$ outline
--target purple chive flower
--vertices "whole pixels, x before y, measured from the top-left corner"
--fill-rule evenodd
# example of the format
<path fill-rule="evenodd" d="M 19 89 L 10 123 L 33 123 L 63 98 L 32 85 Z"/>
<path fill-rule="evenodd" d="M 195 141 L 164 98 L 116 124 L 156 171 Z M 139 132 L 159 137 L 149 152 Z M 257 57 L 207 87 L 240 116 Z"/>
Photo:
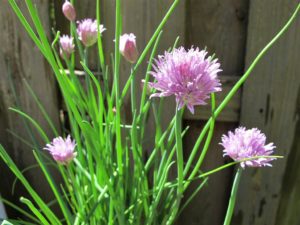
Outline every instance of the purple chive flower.
<path fill-rule="evenodd" d="M 100 34 L 107 29 L 101 24 L 99 27 L 99 30 L 97 24 L 97 20 L 87 19 L 85 19 L 79 22 L 78 21 L 77 33 L 79 37 L 79 40 L 87 47 L 89 47 L 93 45 L 97 42 L 98 34 L 99 31 L 100 33 Z"/>
<path fill-rule="evenodd" d="M 70 2 L 66 0 L 62 7 L 62 10 L 65 17 L 70 21 L 75 21 L 76 17 L 76 12 L 74 7 Z"/>
<path fill-rule="evenodd" d="M 62 35 L 64 36 L 60 37 L 60 54 L 63 59 L 65 53 L 66 57 L 69 57 L 74 51 L 75 46 L 73 42 L 73 37 L 71 37 L 67 35 Z"/>
<path fill-rule="evenodd" d="M 136 37 L 134 34 L 130 33 L 131 34 L 125 34 L 120 37 L 120 44 L 119 46 L 121 54 L 123 55 L 125 59 L 131 63 L 135 63 L 137 61 L 138 57 L 138 53 L 136 45 Z"/>
<path fill-rule="evenodd" d="M 77 153 L 75 152 L 74 151 L 76 144 L 74 140 L 71 140 L 71 138 L 69 134 L 66 139 L 64 139 L 61 137 L 54 138 L 52 142 L 51 143 L 46 145 L 45 150 L 48 150 L 54 159 L 56 161 L 61 164 L 62 164 L 66 165 L 76 157 Z"/>
<path fill-rule="evenodd" d="M 261 131 L 256 128 L 254 128 L 247 130 L 243 127 L 239 127 L 233 132 L 229 132 L 228 136 L 224 135 L 222 137 L 222 143 L 220 143 L 224 148 L 223 153 L 224 151 L 224 156 L 229 156 L 235 161 L 241 161 L 249 158 L 262 156 L 263 157 L 259 158 L 242 162 L 240 164 L 242 168 L 249 167 L 254 167 L 273 166 L 269 163 L 276 158 L 264 158 L 263 156 L 270 156 L 273 152 L 276 147 L 273 143 L 266 144 L 266 137 Z"/>
<path fill-rule="evenodd" d="M 182 47 L 175 49 L 171 52 L 167 52 L 163 55 L 159 56 L 154 67 L 154 71 L 149 73 L 156 79 L 156 82 L 149 83 L 150 87 L 156 89 L 159 93 L 152 94 L 151 97 L 158 97 L 175 95 L 177 104 L 179 109 L 186 105 L 192 114 L 194 112 L 194 105 L 202 105 L 206 104 L 205 100 L 209 98 L 211 93 L 221 91 L 221 85 L 217 75 L 221 70 L 217 59 L 213 60 L 211 56 L 207 57 L 207 51 L 193 48 L 186 50 Z"/>

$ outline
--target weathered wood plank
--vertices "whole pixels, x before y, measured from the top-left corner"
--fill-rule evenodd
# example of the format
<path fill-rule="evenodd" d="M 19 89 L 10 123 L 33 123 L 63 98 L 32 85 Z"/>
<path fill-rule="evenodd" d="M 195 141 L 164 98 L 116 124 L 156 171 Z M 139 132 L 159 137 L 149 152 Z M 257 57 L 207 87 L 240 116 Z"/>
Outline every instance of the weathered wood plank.
<path fill-rule="evenodd" d="M 295 133 L 292 144 L 291 151 L 289 155 L 287 160 L 287 164 L 284 176 L 279 207 L 277 214 L 276 225 L 285 225 L 287 224 L 292 225 L 296 225 L 300 224 L 299 210 L 300 206 L 300 171 L 299 167 L 300 155 L 300 119 L 299 121 L 300 113 L 300 87 L 298 90 L 298 99 L 296 103 L 296 108 L 295 115 L 297 122 Z"/>
<path fill-rule="evenodd" d="M 187 0 L 186 23 L 186 45 L 189 46 L 193 45 L 202 48 L 206 47 L 210 54 L 216 53 L 216 57 L 220 59 L 222 69 L 221 78 L 225 74 L 238 75 L 242 74 L 245 48 L 247 20 L 248 1 L 233 0 L 214 0 L 210 1 L 200 0 Z M 209 184 L 183 213 L 180 219 L 180 224 L 198 225 L 201 224 L 205 225 L 210 224 L 222 224 L 224 217 L 230 190 L 227 183 L 231 181 L 231 168 L 210 178 Z M 239 118 L 238 106 L 239 98 L 238 94 L 229 107 L 227 113 L 224 111 L 222 123 L 220 122 L 216 124 L 214 138 L 206 158 L 205 165 L 202 170 L 210 169 L 223 164 L 222 152 L 219 144 L 221 135 L 236 126 L 236 118 Z M 190 126 L 190 131 L 186 136 L 184 142 L 187 155 L 193 145 L 194 141 L 201 131 L 203 121 L 196 120 L 187 122 Z M 203 107 L 198 107 L 195 115 L 205 119 L 209 115 L 209 111 Z M 236 109 L 235 113 L 228 117 L 230 110 L 230 106 Z M 225 92 L 228 92 L 228 86 L 224 85 Z M 233 76 L 233 81 L 239 78 Z M 197 113 L 204 110 L 202 115 Z M 219 97 L 223 94 L 218 93 Z M 224 122 L 227 120 L 232 122 Z M 235 117 L 235 119 L 228 119 L 231 118 Z"/>
<path fill-rule="evenodd" d="M 230 188 L 231 177 L 232 175 L 232 169 L 227 169 L 210 177 L 207 184 L 193 200 L 190 204 L 183 212 L 178 221 L 178 225 L 184 224 L 191 225 L 197 225 L 201 224 L 205 225 L 210 224 L 214 224 L 218 225 L 221 224 L 224 217 L 224 208 L 226 207 L 228 200 L 227 192 Z M 222 151 L 218 143 L 221 138 L 222 134 L 226 133 L 228 129 L 232 129 L 235 127 L 235 123 L 216 122 L 216 128 L 214 135 L 214 141 L 212 142 L 208 153 L 201 169 L 203 171 L 208 171 L 228 162 L 228 159 L 224 159 L 222 155 Z M 184 126 L 191 126 L 186 136 L 184 143 L 185 152 L 184 156 L 187 157 L 191 148 L 197 139 L 197 135 L 201 130 L 205 123 L 204 121 L 185 121 Z M 185 195 L 186 198 L 200 185 L 199 181 L 193 182 Z M 201 144 L 200 149 L 204 146 Z"/>
<path fill-rule="evenodd" d="M 30 39 L 6 0 L 1 0 L 0 5 L 0 27 L 1 31 L 0 40 L 1 45 L 0 52 L 0 143 L 4 146 L 18 166 L 22 169 L 36 163 L 30 148 L 7 132 L 8 128 L 30 142 L 30 139 L 21 117 L 8 110 L 8 107 L 15 106 L 20 103 L 21 109 L 28 113 L 41 124 L 47 134 L 51 137 L 50 129 L 38 108 L 34 100 L 30 95 L 22 79 L 26 79 L 40 99 L 54 124 L 59 127 L 56 89 L 54 78 L 48 65 L 35 45 Z M 10 199 L 14 198 L 14 202 L 18 204 L 20 195 L 28 195 L 17 182 L 15 193 L 13 197 L 11 195 L 11 190 L 14 177 L 7 169 L 2 160 L 0 161 L 1 175 L 5 174 L 5 179 L 0 179 L 0 191 L 3 197 Z M 30 184 L 32 184 L 46 201 L 52 200 L 51 191 L 40 171 L 35 169 L 25 173 L 28 178 Z M 49 20 L 49 1 L 35 0 L 46 29 L 50 31 Z M 11 82 L 14 82 L 18 103 L 16 100 L 11 87 Z M 22 10 L 26 11 L 25 1 L 18 1 Z M 8 210 L 10 217 L 12 211 Z"/>
<path fill-rule="evenodd" d="M 241 98 L 242 92 L 243 91 L 239 90 L 219 116 L 218 115 L 217 121 L 230 122 L 239 122 L 240 112 Z M 221 75 L 220 78 L 222 85 L 222 92 L 220 92 L 216 93 L 216 105 L 218 106 L 224 99 L 228 93 L 239 79 L 239 77 L 235 76 L 227 76 Z M 184 119 L 189 120 L 206 120 L 210 118 L 211 116 L 211 107 L 209 103 L 208 105 L 202 106 L 197 106 L 195 109 L 195 114 L 191 114 L 187 109 L 184 114 Z"/>
<path fill-rule="evenodd" d="M 299 94 L 299 87 L 300 83 L 298 66 L 300 57 L 299 49 L 300 47 L 300 20 L 299 18 L 288 31 L 268 53 L 257 66 L 252 75 L 245 84 L 243 92 L 241 118 L 241 124 L 250 128 L 257 127 L 267 134 L 268 140 L 274 142 L 277 147 L 276 154 L 285 156 L 284 160 L 277 160 L 274 164 L 274 168 L 258 169 L 247 169 L 242 177 L 235 214 L 235 224 L 244 225 L 256 225 L 266 224 L 271 225 L 276 224 L 276 216 L 281 197 L 281 190 L 286 186 L 283 182 L 284 174 L 290 176 L 291 171 L 287 170 L 287 161 L 289 157 L 293 157 L 297 149 L 292 149 L 293 140 L 297 140 L 299 137 L 295 131 L 295 126 L 299 116 L 297 109 L 297 97 Z M 246 63 L 247 67 L 258 52 L 279 30 L 291 15 L 295 7 L 298 3 L 294 1 L 276 0 L 278 1 L 266 0 L 254 0 L 250 2 L 250 10 L 247 45 Z M 290 223 L 277 223 L 280 224 L 292 224 Z M 288 193 L 282 196 L 287 197 Z"/>
<path fill-rule="evenodd" d="M 187 29 L 186 37 L 188 45 L 194 45 L 204 49 L 206 46 L 210 53 L 216 53 L 216 55 L 220 60 L 224 74 L 242 74 L 244 66 L 245 43 L 246 39 L 247 14 L 248 8 L 248 0 L 212 0 L 208 1 L 204 0 L 187 0 L 187 11 L 186 15 Z"/>

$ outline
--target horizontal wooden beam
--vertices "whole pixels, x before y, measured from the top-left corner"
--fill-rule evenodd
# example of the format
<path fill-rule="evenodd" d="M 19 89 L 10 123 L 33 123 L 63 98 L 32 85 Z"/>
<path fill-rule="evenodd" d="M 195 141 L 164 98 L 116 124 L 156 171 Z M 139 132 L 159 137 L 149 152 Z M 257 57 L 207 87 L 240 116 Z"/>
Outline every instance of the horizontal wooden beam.
<path fill-rule="evenodd" d="M 241 88 L 233 97 L 226 107 L 219 116 L 218 115 L 217 121 L 231 122 L 238 122 L 240 117 L 241 101 Z M 217 106 L 219 105 L 238 80 L 239 78 L 238 76 L 234 76 L 222 75 L 224 76 L 220 76 L 220 78 L 222 85 L 222 91 L 218 93 L 216 93 L 216 102 Z M 206 120 L 210 118 L 211 114 L 211 108 L 210 104 L 208 104 L 204 106 L 199 106 L 195 107 L 195 112 L 196 113 L 192 114 L 187 110 L 186 109 L 183 118 L 187 120 Z"/>
<path fill-rule="evenodd" d="M 84 77 L 86 74 L 86 72 L 81 70 L 75 70 L 74 72 L 76 76 L 80 77 Z M 93 71 L 91 72 L 95 75 L 93 76 L 99 76 L 103 74 L 100 72 Z M 70 71 L 69 70 L 65 70 L 65 72 L 68 76 L 70 73 Z"/>

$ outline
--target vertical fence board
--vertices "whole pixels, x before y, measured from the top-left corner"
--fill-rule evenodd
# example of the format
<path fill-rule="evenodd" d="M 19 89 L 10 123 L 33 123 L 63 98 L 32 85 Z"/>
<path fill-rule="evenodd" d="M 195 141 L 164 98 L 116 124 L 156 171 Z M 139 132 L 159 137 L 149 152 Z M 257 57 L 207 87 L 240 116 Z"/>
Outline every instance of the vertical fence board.
<path fill-rule="evenodd" d="M 6 149 L 18 166 L 22 169 L 36 163 L 30 148 L 7 132 L 8 128 L 26 140 L 30 141 L 26 128 L 20 116 L 8 110 L 8 107 L 14 107 L 20 103 L 20 108 L 31 115 L 44 128 L 46 133 L 52 136 L 50 129 L 39 110 L 37 105 L 25 86 L 23 79 L 26 79 L 33 89 L 35 93 L 40 99 L 54 124 L 58 127 L 58 114 L 56 89 L 52 73 L 47 63 L 35 45 L 30 39 L 6 0 L 1 0 L 0 15 L 0 26 L 1 30 L 0 41 L 1 45 L 0 56 L 0 142 Z M 36 169 L 25 173 L 29 181 L 47 201 L 52 200 L 51 191 L 42 174 Z M 1 174 L 6 176 L 0 179 L 0 191 L 3 196 L 10 199 L 14 177 L 8 170 L 2 159 L 0 163 Z M 46 29 L 50 29 L 49 22 L 49 8 L 48 1 L 34 1 L 38 8 Z M 17 182 L 14 198 L 15 203 L 19 203 L 19 197 L 25 194 Z M 25 1 L 17 1 L 22 10 L 26 11 Z M 15 86 L 18 103 L 11 87 L 11 81 Z"/>
<path fill-rule="evenodd" d="M 200 225 L 213 224 L 221 224 L 224 217 L 224 211 L 227 204 L 229 185 L 231 178 L 231 169 L 225 170 L 213 175 L 209 178 L 208 183 L 198 194 L 182 213 L 178 224 Z M 228 131 L 228 129 L 233 129 L 236 123 L 226 123 L 216 122 L 216 130 L 214 136 L 214 140 L 211 145 L 201 169 L 203 171 L 207 171 L 217 167 L 228 161 L 223 159 L 221 150 L 218 143 L 222 134 Z M 185 125 L 191 126 L 184 141 L 185 152 L 185 156 L 189 153 L 186 151 L 191 149 L 196 140 L 197 136 L 206 122 L 200 121 L 185 121 Z M 201 184 L 195 180 L 184 196 L 187 197 Z"/>
<path fill-rule="evenodd" d="M 300 206 L 300 171 L 299 167 L 300 155 L 300 119 L 299 121 L 300 115 L 300 86 L 298 89 L 298 99 L 296 103 L 296 108 L 294 116 L 297 123 L 295 132 L 290 153 L 287 160 L 287 164 L 284 176 L 279 207 L 276 218 L 277 218 L 276 225 L 296 225 L 300 224 L 299 210 Z"/>
<path fill-rule="evenodd" d="M 188 48 L 192 45 L 202 48 L 206 47 L 210 54 L 216 53 L 216 55 L 220 60 L 223 71 L 221 74 L 231 76 L 240 75 L 243 69 L 243 57 L 245 49 L 246 31 L 246 22 L 248 6 L 248 1 L 242 1 L 216 0 L 210 1 L 188 0 L 187 5 L 186 44 Z M 186 209 L 183 213 L 179 224 L 199 225 L 197 224 L 222 224 L 227 204 L 229 187 L 232 173 L 230 169 L 210 177 L 208 184 Z M 206 171 L 221 165 L 227 160 L 223 158 L 221 148 L 218 144 L 220 141 L 221 135 L 236 126 L 236 122 L 217 122 L 212 143 L 205 162 L 201 169 Z M 186 120 L 186 124 L 191 126 L 190 130 L 186 136 L 184 143 L 186 150 L 186 157 L 190 150 L 193 146 L 195 140 L 201 132 L 203 121 L 196 121 Z M 190 188 L 189 193 L 199 185 L 197 182 Z"/>
<path fill-rule="evenodd" d="M 253 127 L 257 127 L 266 133 L 269 142 L 274 142 L 277 146 L 276 154 L 285 156 L 285 158 L 276 161 L 273 168 L 257 169 L 247 169 L 242 177 L 235 214 L 235 224 L 244 225 L 266 225 L 271 225 L 275 224 L 281 194 L 281 190 L 286 184 L 282 184 L 284 174 L 289 177 L 291 171 L 285 170 L 287 165 L 287 160 L 289 156 L 293 156 L 293 152 L 298 150 L 292 148 L 293 139 L 298 137 L 295 128 L 298 112 L 296 111 L 297 107 L 297 97 L 300 83 L 298 66 L 300 57 L 299 51 L 295 50 L 300 48 L 300 34 L 299 27 L 300 21 L 299 17 L 281 40 L 273 47 L 257 66 L 250 78 L 245 84 L 243 92 L 242 104 L 241 123 L 249 128 Z M 246 61 L 248 66 L 259 51 L 279 30 L 291 15 L 298 1 L 290 1 L 280 0 L 276 1 L 268 0 L 254 0 L 250 2 L 250 9 Z"/>

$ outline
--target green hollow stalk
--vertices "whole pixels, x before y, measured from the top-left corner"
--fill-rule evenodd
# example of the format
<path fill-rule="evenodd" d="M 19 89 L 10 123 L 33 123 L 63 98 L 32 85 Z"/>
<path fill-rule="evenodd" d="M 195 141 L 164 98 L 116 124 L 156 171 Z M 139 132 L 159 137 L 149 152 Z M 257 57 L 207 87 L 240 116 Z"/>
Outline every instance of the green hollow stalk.
<path fill-rule="evenodd" d="M 46 178 L 50 187 L 52 190 L 58 202 L 58 206 L 59 205 L 68 225 L 71 225 L 72 217 L 68 207 L 67 206 L 63 200 L 61 195 L 58 191 L 58 189 L 54 181 L 47 168 L 43 163 L 38 154 L 36 151 L 33 151 L 34 156 L 40 166 L 40 167 Z"/>
<path fill-rule="evenodd" d="M 148 83 L 150 76 L 149 72 L 152 67 L 152 62 L 156 54 L 158 45 L 160 41 L 162 34 L 162 30 L 157 37 L 152 50 L 149 60 L 147 68 L 145 77 L 144 82 L 141 98 L 140 105 L 140 114 L 142 114 L 143 108 L 145 104 L 147 92 L 148 87 Z"/>
<path fill-rule="evenodd" d="M 119 177 L 120 178 L 119 183 L 119 190 L 120 195 L 119 202 L 120 212 L 125 210 L 125 198 L 123 182 L 124 181 L 123 162 L 123 150 L 122 146 L 121 123 L 121 115 L 120 109 L 121 111 L 120 98 L 119 100 L 120 94 L 120 84 L 119 80 L 120 70 L 120 57 L 119 44 L 122 27 L 121 4 L 121 0 L 116 0 L 116 11 L 115 38 L 115 47 L 114 70 L 114 74 L 115 102 L 116 106 L 115 125 L 116 139 L 117 161 Z M 125 216 L 120 214 L 118 217 L 120 225 L 125 224 Z"/>
<path fill-rule="evenodd" d="M 123 173 L 122 150 L 121 131 L 121 124 L 120 107 L 120 103 L 119 99 L 120 93 L 119 76 L 119 72 L 120 68 L 119 69 L 120 61 L 119 43 L 121 31 L 121 4 L 120 0 L 116 0 L 116 17 L 115 44 L 114 75 L 115 100 L 116 108 L 116 122 L 115 127 L 116 131 L 117 151 L 117 159 L 119 172 L 122 177 Z"/>
<path fill-rule="evenodd" d="M 237 190 L 238 192 L 238 187 L 239 185 L 242 172 L 242 169 L 239 167 L 237 170 L 234 180 L 231 192 L 229 203 L 227 210 L 225 219 L 223 225 L 230 225 L 234 209 L 236 200 Z"/>
<path fill-rule="evenodd" d="M 176 106 L 175 125 L 175 132 L 176 144 L 177 164 L 177 196 L 175 201 L 173 205 L 174 207 L 172 212 L 168 221 L 168 224 L 172 224 L 175 219 L 180 206 L 180 204 L 183 194 L 184 189 L 183 164 L 183 160 L 182 139 L 181 133 L 182 129 L 182 114 L 183 110 L 178 110 L 178 106 Z"/>
<path fill-rule="evenodd" d="M 137 95 L 136 90 L 136 77 L 134 77 L 136 76 L 132 77 L 131 84 L 131 105 L 132 115 L 135 115 L 137 110 L 136 103 L 136 93 Z M 132 72 L 132 69 L 131 70 Z"/>
<path fill-rule="evenodd" d="M 98 40 L 97 45 L 98 43 L 98 53 L 100 61 L 100 65 L 102 72 L 103 74 L 105 70 L 105 59 L 104 54 L 102 41 L 101 34 L 102 33 L 98 32 Z M 100 6 L 101 8 L 100 1 L 101 0 L 97 0 L 96 3 L 96 15 L 97 23 L 97 27 L 100 27 L 101 21 Z"/>
<path fill-rule="evenodd" d="M 50 224 L 44 216 L 35 206 L 29 199 L 22 197 L 20 198 L 20 202 L 21 202 L 28 206 L 28 207 L 32 212 L 40 221 L 43 225 L 50 225 Z"/>
<path fill-rule="evenodd" d="M 226 169 L 230 167 L 234 166 L 241 163 L 242 162 L 244 162 L 256 159 L 263 158 L 273 158 L 280 159 L 284 158 L 283 156 L 271 155 L 273 156 L 268 155 L 270 156 L 257 156 L 249 158 L 246 158 L 242 160 L 238 161 L 231 162 L 224 165 L 220 166 L 216 168 L 201 174 L 197 176 L 192 179 L 188 180 L 184 180 L 184 184 L 187 183 L 201 179 L 209 177 L 209 176 Z M 176 187 L 177 185 L 177 181 L 175 182 L 170 182 L 166 183 L 165 188 L 169 188 Z"/>
<path fill-rule="evenodd" d="M 76 45 L 79 51 L 79 55 L 81 59 L 84 59 L 84 52 L 83 47 L 79 39 L 76 29 L 76 24 L 75 22 L 71 22 L 71 27 L 73 36 L 75 40 Z"/>
<path fill-rule="evenodd" d="M 177 194 L 180 199 L 183 191 L 183 158 L 182 139 L 181 135 L 182 131 L 182 110 L 178 110 L 176 107 L 176 116 L 175 127 L 176 145 L 177 163 L 177 169 L 178 181 Z"/>
<path fill-rule="evenodd" d="M 208 150 L 213 136 L 215 124 L 215 119 L 214 115 L 215 107 L 215 95 L 213 92 L 211 95 L 211 105 L 212 119 L 210 124 L 210 128 L 204 145 L 203 149 L 199 158 L 188 179 L 193 179 L 193 177 L 195 177 L 199 170 L 205 158 L 206 154 Z M 184 186 L 184 190 L 186 190 L 189 185 L 189 182 L 187 182 Z M 185 170 L 188 168 L 185 168 L 184 173 L 184 177 L 185 177 L 188 170 Z"/>
<path fill-rule="evenodd" d="M 22 173 L 18 168 L 4 149 L 2 145 L 0 145 L 0 156 L 9 168 L 23 185 L 31 196 L 32 198 L 35 202 L 39 209 L 39 212 L 42 212 L 52 224 L 56 224 L 60 225 L 62 224 L 55 214 L 52 211 L 40 197 L 35 191 L 27 180 Z"/>
<path fill-rule="evenodd" d="M 222 102 L 216 110 L 213 117 L 217 118 L 218 116 L 227 105 L 228 103 L 246 80 L 251 73 L 255 67 L 256 65 L 265 54 L 272 46 L 286 31 L 295 19 L 300 9 L 300 5 L 299 3 L 295 11 L 288 21 L 277 34 L 261 51 L 256 57 L 247 70 L 242 76 L 239 80 L 230 91 Z M 193 148 L 190 156 L 185 167 L 186 172 L 187 171 L 189 170 L 198 151 L 200 145 L 209 128 L 212 121 L 213 121 L 212 116 L 207 122 L 199 135 Z"/>

